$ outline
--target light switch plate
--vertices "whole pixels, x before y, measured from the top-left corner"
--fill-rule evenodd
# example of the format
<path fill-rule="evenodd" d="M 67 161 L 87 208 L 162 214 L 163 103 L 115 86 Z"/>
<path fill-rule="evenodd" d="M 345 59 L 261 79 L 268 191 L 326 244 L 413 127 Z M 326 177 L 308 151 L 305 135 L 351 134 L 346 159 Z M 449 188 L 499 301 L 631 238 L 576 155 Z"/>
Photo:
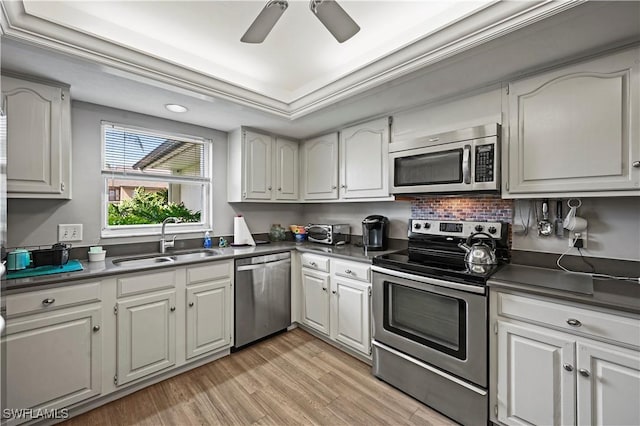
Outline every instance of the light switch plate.
<path fill-rule="evenodd" d="M 83 224 L 58 224 L 58 241 L 63 242 L 82 241 L 83 237 Z"/>

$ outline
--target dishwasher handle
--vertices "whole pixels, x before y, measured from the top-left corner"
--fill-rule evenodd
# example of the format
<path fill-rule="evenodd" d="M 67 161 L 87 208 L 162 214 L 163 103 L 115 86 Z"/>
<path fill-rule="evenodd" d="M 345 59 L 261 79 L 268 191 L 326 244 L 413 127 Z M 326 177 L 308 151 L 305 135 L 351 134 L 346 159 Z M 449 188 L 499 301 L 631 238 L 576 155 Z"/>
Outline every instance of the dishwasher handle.
<path fill-rule="evenodd" d="M 256 264 L 251 265 L 237 266 L 236 269 L 238 272 L 254 270 L 263 268 L 267 266 L 279 265 L 280 264 L 290 263 L 290 259 L 284 259 L 282 260 L 277 260 L 275 261 Z"/>

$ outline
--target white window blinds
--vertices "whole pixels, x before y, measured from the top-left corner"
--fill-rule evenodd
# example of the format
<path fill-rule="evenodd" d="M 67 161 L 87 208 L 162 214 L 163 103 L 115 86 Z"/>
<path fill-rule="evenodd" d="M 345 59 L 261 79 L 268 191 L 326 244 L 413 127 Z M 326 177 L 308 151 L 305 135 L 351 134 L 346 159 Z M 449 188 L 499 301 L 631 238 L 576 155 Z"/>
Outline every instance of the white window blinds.
<path fill-rule="evenodd" d="M 177 177 L 190 180 L 205 180 L 208 176 L 206 160 L 207 152 L 206 140 L 151 132 L 140 129 L 123 127 L 109 123 L 103 123 L 102 127 L 104 144 L 103 171 L 116 174 L 133 175 L 141 175 L 161 177 Z"/>

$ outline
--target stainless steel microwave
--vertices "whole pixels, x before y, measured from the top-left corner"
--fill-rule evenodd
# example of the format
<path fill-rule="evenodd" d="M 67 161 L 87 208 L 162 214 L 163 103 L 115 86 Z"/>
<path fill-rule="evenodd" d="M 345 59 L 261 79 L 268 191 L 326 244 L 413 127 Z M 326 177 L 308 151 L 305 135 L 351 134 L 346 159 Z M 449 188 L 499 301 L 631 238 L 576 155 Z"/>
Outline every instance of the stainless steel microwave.
<path fill-rule="evenodd" d="M 391 143 L 389 149 L 390 185 L 392 194 L 418 194 L 427 193 L 450 194 L 463 194 L 475 192 L 496 193 L 500 191 L 500 124 L 491 124 L 454 131 L 411 140 Z"/>

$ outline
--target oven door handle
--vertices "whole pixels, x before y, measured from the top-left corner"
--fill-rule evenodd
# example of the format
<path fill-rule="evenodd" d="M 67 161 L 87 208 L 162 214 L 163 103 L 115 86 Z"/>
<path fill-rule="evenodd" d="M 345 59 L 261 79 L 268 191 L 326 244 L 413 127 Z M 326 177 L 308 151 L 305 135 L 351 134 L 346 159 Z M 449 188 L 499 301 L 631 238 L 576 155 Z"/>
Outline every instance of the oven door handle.
<path fill-rule="evenodd" d="M 486 286 L 476 286 L 441 280 L 407 273 L 388 269 L 373 265 L 372 264 L 371 271 L 404 279 L 430 284 L 436 286 L 454 289 L 477 294 L 486 294 Z"/>
<path fill-rule="evenodd" d="M 403 359 L 444 378 L 483 396 L 487 395 L 487 391 L 464 381 L 454 376 L 444 372 L 409 356 L 390 347 L 380 343 L 375 340 L 372 340 L 372 345 L 389 352 Z"/>
<path fill-rule="evenodd" d="M 471 145 L 465 145 L 463 152 L 462 168 L 463 174 L 463 184 L 470 184 L 471 182 L 470 156 L 471 156 Z"/>

